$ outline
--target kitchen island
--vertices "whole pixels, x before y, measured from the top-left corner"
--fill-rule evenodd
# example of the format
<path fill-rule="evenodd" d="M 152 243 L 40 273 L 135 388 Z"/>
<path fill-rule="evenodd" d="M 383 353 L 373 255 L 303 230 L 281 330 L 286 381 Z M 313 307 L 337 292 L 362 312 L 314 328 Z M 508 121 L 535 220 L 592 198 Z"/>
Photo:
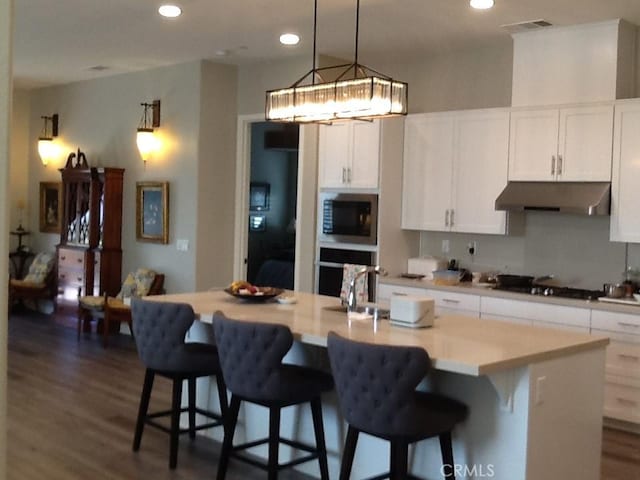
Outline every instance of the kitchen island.
<path fill-rule="evenodd" d="M 575 478 L 597 480 L 600 476 L 601 436 L 606 337 L 474 319 L 455 315 L 438 317 L 433 328 L 414 330 L 392 326 L 385 320 L 348 321 L 346 314 L 332 309 L 338 302 L 337 298 L 295 292 L 297 303 L 289 305 L 273 303 L 246 303 L 219 291 L 153 297 L 158 300 L 190 303 L 202 322 L 210 322 L 214 312 L 219 311 L 232 318 L 285 324 L 291 329 L 298 343 L 287 359 L 329 368 L 324 348 L 328 332 L 334 331 L 348 338 L 375 343 L 418 346 L 426 349 L 433 361 L 434 371 L 421 386 L 455 397 L 470 406 L 470 417 L 454 431 L 454 456 L 458 469 L 458 478 L 494 478 L 508 480 L 526 479 Z M 354 464 L 354 479 L 374 475 L 387 469 L 387 444 L 366 436 L 359 445 Z M 335 396 L 325 398 L 325 424 L 332 476 L 337 478 L 345 428 L 336 406 Z M 412 473 L 425 478 L 441 478 L 438 440 L 427 440 L 416 445 L 411 457 Z M 313 443 L 309 414 L 292 407 L 288 416 L 283 415 L 283 433 Z M 238 436 L 255 439 L 266 431 L 266 412 L 257 407 L 245 409 L 243 423 Z M 199 400 L 215 404 L 216 393 L 211 386 Z M 208 334 L 207 329 L 200 325 L 193 329 L 190 337 L 200 339 Z M 309 463 L 303 471 L 317 476 L 316 466 Z"/>

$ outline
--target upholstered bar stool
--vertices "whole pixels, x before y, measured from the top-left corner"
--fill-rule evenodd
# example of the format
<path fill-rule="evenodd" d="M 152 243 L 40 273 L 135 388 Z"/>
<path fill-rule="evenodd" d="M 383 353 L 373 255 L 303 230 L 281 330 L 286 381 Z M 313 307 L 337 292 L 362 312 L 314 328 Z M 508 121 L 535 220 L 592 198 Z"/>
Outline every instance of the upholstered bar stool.
<path fill-rule="evenodd" d="M 227 410 L 227 400 L 226 387 L 221 374 L 217 351 L 215 345 L 200 343 L 185 343 L 185 336 L 195 319 L 192 307 L 186 304 L 153 302 L 133 298 L 131 306 L 134 336 L 140 358 L 146 369 L 144 384 L 141 397 L 133 445 L 133 451 L 139 451 L 144 425 L 148 424 L 170 434 L 170 451 L 169 466 L 172 470 L 177 466 L 178 434 L 188 433 L 191 439 L 195 438 L 196 431 L 223 425 L 222 418 Z M 221 415 L 196 407 L 196 378 L 209 376 L 216 376 L 221 411 Z M 171 379 L 173 383 L 171 410 L 148 414 L 148 410 L 155 374 Z M 185 379 L 188 383 L 188 407 L 181 408 L 182 388 Z M 188 428 L 181 429 L 179 423 L 182 412 L 188 412 Z M 154 421 L 159 417 L 170 416 L 170 428 Z M 197 413 L 213 421 L 199 425 L 194 421 Z"/>
<path fill-rule="evenodd" d="M 455 479 L 451 435 L 454 426 L 465 419 L 468 411 L 465 405 L 453 399 L 431 393 L 415 391 L 417 386 L 430 369 L 430 360 L 426 351 L 420 348 L 368 344 L 348 340 L 332 332 L 328 336 L 328 351 L 341 411 L 349 425 L 344 450 L 340 475 L 340 480 L 349 480 L 359 433 L 363 432 L 390 442 L 390 472 L 374 478 L 409 479 L 418 478 L 408 474 L 408 445 L 427 438 L 438 436 L 443 460 L 443 474 L 447 480 Z"/>
<path fill-rule="evenodd" d="M 319 462 L 321 479 L 328 480 L 328 470 L 322 417 L 321 394 L 333 389 L 333 381 L 329 374 L 305 367 L 283 364 L 282 359 L 292 346 L 293 338 L 291 331 L 286 326 L 251 322 L 243 322 L 226 318 L 219 313 L 213 316 L 214 329 L 223 375 L 228 388 L 232 393 L 228 414 L 225 418 L 225 434 L 217 476 L 218 480 L 225 478 L 229 460 L 232 457 L 268 471 L 268 480 L 276 480 L 279 471 L 317 458 Z M 241 400 L 269 408 L 269 438 L 234 446 L 233 439 Z M 310 402 L 316 442 L 315 447 L 280 437 L 280 414 L 283 407 Z M 278 456 L 280 442 L 310 454 L 280 465 Z M 268 442 L 268 462 L 264 464 L 239 452 Z"/>

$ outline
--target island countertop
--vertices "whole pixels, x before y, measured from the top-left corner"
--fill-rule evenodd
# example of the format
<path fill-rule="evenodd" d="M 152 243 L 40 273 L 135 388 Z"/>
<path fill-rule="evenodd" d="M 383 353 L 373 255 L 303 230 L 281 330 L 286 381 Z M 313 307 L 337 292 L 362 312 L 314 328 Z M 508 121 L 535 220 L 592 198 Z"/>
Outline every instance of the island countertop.
<path fill-rule="evenodd" d="M 478 319 L 456 315 L 437 316 L 433 328 L 412 329 L 390 325 L 387 320 L 348 320 L 345 313 L 326 309 L 340 304 L 338 298 L 299 292 L 295 292 L 296 303 L 288 305 L 273 302 L 259 303 L 250 303 L 230 296 L 223 291 L 176 294 L 148 297 L 147 300 L 189 303 L 202 322 L 210 323 L 214 312 L 220 311 L 232 319 L 282 324 L 289 327 L 298 341 L 325 347 L 328 333 L 332 331 L 354 340 L 380 344 L 415 346 L 423 348 L 429 353 L 435 369 L 475 376 L 485 375 L 592 349 L 605 347 L 609 342 L 608 337 Z"/>

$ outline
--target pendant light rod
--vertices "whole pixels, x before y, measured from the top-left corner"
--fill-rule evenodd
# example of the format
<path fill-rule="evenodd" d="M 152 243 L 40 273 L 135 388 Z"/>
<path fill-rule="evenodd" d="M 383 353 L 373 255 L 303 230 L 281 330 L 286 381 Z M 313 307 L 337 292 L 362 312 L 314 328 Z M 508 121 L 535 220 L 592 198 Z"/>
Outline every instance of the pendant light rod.
<path fill-rule="evenodd" d="M 317 68 L 316 67 L 316 53 L 317 31 L 317 8 L 318 0 L 314 0 L 314 18 L 313 41 L 313 58 L 312 62 L 313 66 L 312 72 L 316 72 Z M 312 76 L 312 85 L 315 85 L 315 73 Z"/>
<path fill-rule="evenodd" d="M 355 40 L 355 48 L 354 63 L 356 67 L 354 68 L 357 68 L 358 64 L 358 55 L 359 33 L 359 18 L 360 0 L 357 0 L 356 7 L 356 17 Z M 356 76 L 357 76 L 357 72 L 354 72 Z"/>

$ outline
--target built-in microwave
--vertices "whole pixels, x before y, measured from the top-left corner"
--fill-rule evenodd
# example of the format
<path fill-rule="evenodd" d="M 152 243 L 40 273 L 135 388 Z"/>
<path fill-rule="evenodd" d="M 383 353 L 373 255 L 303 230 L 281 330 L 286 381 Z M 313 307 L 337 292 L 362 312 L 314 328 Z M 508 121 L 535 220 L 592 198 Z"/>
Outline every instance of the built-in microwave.
<path fill-rule="evenodd" d="M 378 202 L 378 196 L 374 194 L 340 193 L 329 192 L 322 192 L 320 196 L 320 225 L 319 240 L 325 242 L 355 243 L 373 245 L 377 244 Z"/>

